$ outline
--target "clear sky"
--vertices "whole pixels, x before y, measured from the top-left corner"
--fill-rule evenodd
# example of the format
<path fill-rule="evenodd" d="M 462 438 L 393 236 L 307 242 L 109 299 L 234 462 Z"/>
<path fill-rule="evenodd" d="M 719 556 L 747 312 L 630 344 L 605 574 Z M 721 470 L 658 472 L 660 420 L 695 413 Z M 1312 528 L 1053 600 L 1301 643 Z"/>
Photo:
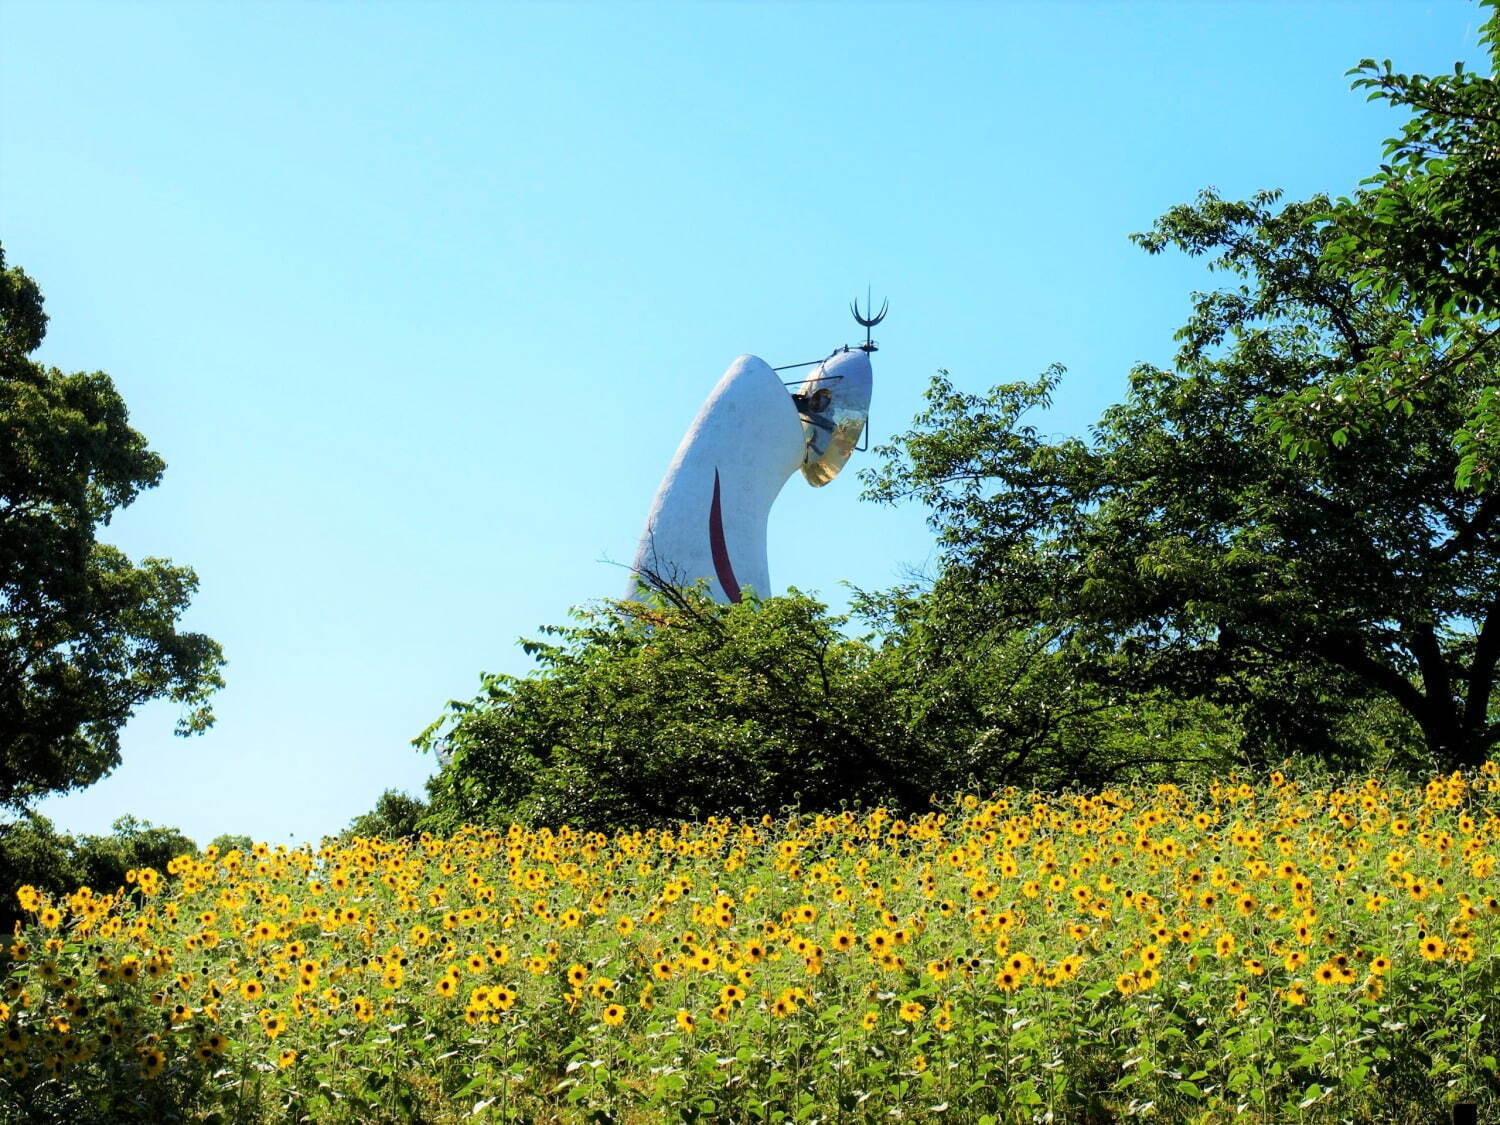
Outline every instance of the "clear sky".
<path fill-rule="evenodd" d="M 520 672 L 529 664 L 514 641 L 593 597 L 620 594 L 644 513 L 685 426 L 730 360 L 748 351 L 779 365 L 812 359 L 860 336 L 846 305 L 869 284 L 892 304 L 875 361 L 874 441 L 905 428 L 937 369 L 973 391 L 1062 362 L 1071 372 L 1044 429 L 1080 433 L 1121 391 L 1133 363 L 1167 363 L 1200 266 L 1135 250 L 1126 237 L 1208 184 L 1225 193 L 1347 191 L 1373 170 L 1397 118 L 1349 90 L 1345 70 L 1369 55 L 1421 72 L 1479 63 L 1480 8 L 1464 0 L 1373 2 L 662 4 L 128 2 L 2 1 L 0 15 L 0 229 L 8 257 L 40 282 L 53 321 L 40 358 L 62 368 L 109 371 L 169 472 L 104 534 L 127 551 L 193 565 L 202 583 L 187 624 L 220 640 L 229 659 L 216 727 L 200 739 L 172 738 L 173 707 L 148 706 L 126 728 L 123 767 L 95 787 L 39 806 L 65 830 L 100 832 L 122 813 L 181 828 L 201 842 L 228 831 L 279 842 L 337 831 L 389 786 L 418 792 L 433 763 L 408 744 L 451 697 L 473 695 L 481 670 Z M 845 582 L 881 588 L 931 560 L 921 514 L 862 504 L 852 468 L 824 490 L 790 482 L 771 519 L 771 577 L 844 604 Z"/>

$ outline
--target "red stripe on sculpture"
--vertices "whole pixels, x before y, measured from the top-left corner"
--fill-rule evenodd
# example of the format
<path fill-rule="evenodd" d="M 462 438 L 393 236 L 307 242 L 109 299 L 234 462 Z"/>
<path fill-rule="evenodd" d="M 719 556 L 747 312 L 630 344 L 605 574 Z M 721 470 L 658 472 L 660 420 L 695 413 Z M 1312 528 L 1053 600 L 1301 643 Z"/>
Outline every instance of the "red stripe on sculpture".
<path fill-rule="evenodd" d="M 709 520 L 709 534 L 712 558 L 717 578 L 725 594 L 731 602 L 741 602 L 741 591 L 733 571 L 723 531 L 719 475 L 716 468 Z"/>

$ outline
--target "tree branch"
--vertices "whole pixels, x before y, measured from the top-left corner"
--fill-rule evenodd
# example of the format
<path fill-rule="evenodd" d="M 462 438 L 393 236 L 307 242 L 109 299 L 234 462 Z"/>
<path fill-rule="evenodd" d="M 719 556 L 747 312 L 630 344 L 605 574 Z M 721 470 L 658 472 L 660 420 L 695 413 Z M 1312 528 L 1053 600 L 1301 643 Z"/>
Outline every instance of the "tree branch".
<path fill-rule="evenodd" d="M 1491 695 L 1494 691 L 1497 666 L 1500 661 L 1500 597 L 1496 597 L 1488 606 L 1484 623 L 1479 632 L 1470 669 L 1463 723 L 1466 732 L 1479 732 L 1487 720 Z"/>
<path fill-rule="evenodd" d="M 1435 554 L 1436 559 L 1441 562 L 1450 561 L 1461 552 L 1472 546 L 1492 528 L 1500 517 L 1500 492 L 1493 492 L 1486 497 L 1470 520 L 1458 522 L 1459 526 L 1456 533 L 1439 546 Z"/>
<path fill-rule="evenodd" d="M 1402 624 L 1409 637 L 1409 649 L 1416 658 L 1423 681 L 1427 702 L 1435 706 L 1441 699 L 1445 709 L 1451 708 L 1453 703 L 1453 689 L 1451 669 L 1438 641 L 1434 627 L 1429 621 L 1415 624 Z"/>
<path fill-rule="evenodd" d="M 1407 677 L 1370 656 L 1357 644 L 1345 638 L 1322 636 L 1315 636 L 1310 639 L 1310 646 L 1315 654 L 1344 669 L 1394 698 L 1420 726 L 1425 734 L 1432 728 L 1431 703 Z"/>

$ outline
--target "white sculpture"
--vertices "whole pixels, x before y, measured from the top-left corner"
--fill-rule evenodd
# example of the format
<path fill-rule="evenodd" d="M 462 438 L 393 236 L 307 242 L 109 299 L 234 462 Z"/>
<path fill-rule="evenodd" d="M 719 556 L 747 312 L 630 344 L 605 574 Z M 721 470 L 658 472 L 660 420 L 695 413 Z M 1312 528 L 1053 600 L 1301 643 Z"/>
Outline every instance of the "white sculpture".
<path fill-rule="evenodd" d="M 635 575 L 654 577 L 675 586 L 688 586 L 706 577 L 715 600 L 739 602 L 748 589 L 759 595 L 771 594 L 766 551 L 767 523 L 771 507 L 787 479 L 800 468 L 810 484 L 821 487 L 836 476 L 858 443 L 867 420 L 872 384 L 870 357 L 876 346 L 868 337 L 863 347 L 840 349 L 821 362 L 800 386 L 790 392 L 767 362 L 748 354 L 732 362 L 691 424 L 657 492 L 643 530 L 632 569 Z M 884 314 L 880 316 L 859 321 L 873 326 Z M 638 591 L 638 579 L 633 578 L 630 597 Z"/>

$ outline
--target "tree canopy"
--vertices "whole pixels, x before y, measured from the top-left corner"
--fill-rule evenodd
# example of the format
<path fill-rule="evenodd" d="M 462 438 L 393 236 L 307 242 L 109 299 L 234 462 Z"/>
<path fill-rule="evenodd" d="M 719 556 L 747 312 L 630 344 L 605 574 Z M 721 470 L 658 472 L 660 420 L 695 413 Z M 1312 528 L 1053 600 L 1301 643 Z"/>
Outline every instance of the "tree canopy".
<path fill-rule="evenodd" d="M 18 268 L 6 269 L 0 250 L 0 513 L 0 805 L 21 806 L 44 793 L 89 785 L 118 765 L 120 728 L 140 704 L 162 697 L 184 705 L 178 733 L 200 732 L 213 720 L 207 699 L 221 685 L 221 648 L 207 636 L 176 627 L 197 585 L 193 570 L 153 557 L 136 563 L 95 536 L 114 514 L 160 480 L 165 464 L 130 425 L 124 401 L 103 372 L 65 374 L 29 358 L 42 342 L 47 322 L 39 287 Z"/>
<path fill-rule="evenodd" d="M 416 836 L 420 823 L 428 810 L 425 802 L 402 791 L 387 788 L 379 797 L 373 809 L 354 818 L 344 832 L 339 835 L 342 840 L 360 837 L 372 837 L 393 840 Z"/>
<path fill-rule="evenodd" d="M 1210 191 L 1170 211 L 1136 241 L 1151 254 L 1172 248 L 1206 258 L 1234 284 L 1194 296 L 1173 368 L 1138 367 L 1124 402 L 1107 410 L 1087 438 L 1043 440 L 1027 415 L 1048 405 L 1062 372 L 969 395 L 939 376 L 915 425 L 880 451 L 885 462 L 865 478 L 875 500 L 922 502 L 946 552 L 947 583 L 999 602 L 1012 618 L 1051 628 L 1096 683 L 1163 690 L 1230 706 L 1276 745 L 1331 753 L 1330 735 L 1351 707 L 1385 706 L 1385 725 L 1397 739 L 1402 715 L 1440 765 L 1477 765 L 1500 740 L 1500 494 L 1490 489 L 1499 349 L 1496 186 L 1500 99 L 1494 79 L 1406 77 L 1366 62 L 1357 85 L 1417 110 L 1373 184 L 1349 199 L 1283 203 L 1275 191 L 1232 202 Z M 1486 42 L 1496 45 L 1497 16 L 1486 25 Z"/>
<path fill-rule="evenodd" d="M 850 636 L 851 619 L 800 593 L 724 606 L 697 589 L 677 589 L 656 581 L 646 602 L 605 601 L 577 612 L 574 625 L 546 629 L 546 639 L 525 644 L 539 666 L 528 676 L 488 675 L 478 698 L 458 702 L 418 740 L 448 760 L 429 788 L 432 803 L 421 824 L 442 832 L 466 821 L 561 823 L 600 828 L 726 815 L 863 805 L 918 811 L 962 788 L 992 791 L 1008 785 L 1107 781 L 1191 760 L 1221 762 L 1228 745 L 1223 717 L 1207 705 L 1135 698 L 1077 683 L 1050 636 L 933 596 L 869 595 L 858 600 L 871 631 Z"/>
<path fill-rule="evenodd" d="M 433 812 L 452 821 L 505 819 L 601 826 L 775 809 L 796 803 L 825 808 L 846 799 L 923 804 L 930 789 L 923 763 L 899 759 L 891 740 L 902 738 L 866 642 L 843 636 L 844 619 L 827 615 L 819 603 L 799 595 L 720 606 L 701 592 L 659 585 L 654 602 L 605 602 L 578 612 L 573 626 L 548 628 L 544 640 L 525 643 L 539 668 L 529 677 L 487 676 L 479 699 L 450 705 L 450 714 L 423 737 L 428 746 L 441 736 L 451 760 L 431 787 Z"/>
<path fill-rule="evenodd" d="M 1395 314 L 1380 332 L 1361 331 L 1351 319 L 1338 325 L 1348 350 L 1341 364 L 1279 406 L 1277 422 L 1286 448 L 1295 453 L 1316 455 L 1377 427 L 1381 412 L 1418 410 L 1447 399 L 1459 412 L 1452 436 L 1460 455 L 1455 472 L 1459 488 L 1491 491 L 1500 472 L 1500 395 L 1494 380 L 1497 334 L 1500 330 L 1500 90 L 1494 73 L 1500 70 L 1500 2 L 1484 0 L 1491 14 L 1480 30 L 1480 44 L 1489 51 L 1491 75 L 1475 75 L 1458 62 L 1450 75 L 1402 74 L 1388 61 L 1363 60 L 1353 71 L 1355 88 L 1410 114 L 1399 134 L 1386 143 L 1384 161 L 1353 195 L 1332 203 L 1324 219 L 1330 233 L 1322 252 L 1336 287 L 1325 295 L 1328 315 L 1355 295 L 1369 296 Z"/>

